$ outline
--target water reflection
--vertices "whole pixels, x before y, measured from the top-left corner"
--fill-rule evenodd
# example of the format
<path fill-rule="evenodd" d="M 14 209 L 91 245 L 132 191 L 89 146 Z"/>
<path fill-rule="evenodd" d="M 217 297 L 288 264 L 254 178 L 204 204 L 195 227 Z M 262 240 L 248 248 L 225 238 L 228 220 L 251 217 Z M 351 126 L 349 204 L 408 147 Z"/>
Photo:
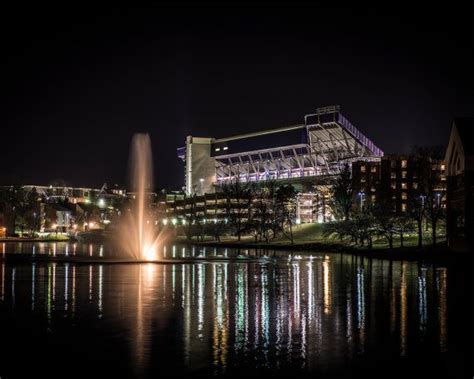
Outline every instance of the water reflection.
<path fill-rule="evenodd" d="M 77 323 L 86 318 L 100 320 L 126 341 L 137 373 L 146 373 L 153 369 L 160 352 L 171 349 L 176 352 L 176 361 L 160 361 L 162 365 L 170 365 L 181 371 L 204 371 L 216 374 L 232 372 L 239 367 L 255 367 L 269 370 L 288 367 L 309 371 L 338 364 L 365 352 L 382 339 L 396 344 L 400 356 L 413 354 L 412 346 L 418 346 L 430 329 L 441 351 L 447 350 L 447 292 L 448 274 L 447 269 L 402 262 L 371 261 L 344 255 L 322 255 L 294 261 L 279 260 L 274 263 L 244 262 L 240 263 L 218 262 L 205 262 L 193 264 L 80 265 L 61 263 L 17 265 L 1 261 L 1 299 L 16 312 L 33 312 L 47 321 L 47 327 L 52 331 L 66 319 Z M 231 254 L 223 250 L 211 254 Z M 171 255 L 179 250 L 171 248 Z"/>

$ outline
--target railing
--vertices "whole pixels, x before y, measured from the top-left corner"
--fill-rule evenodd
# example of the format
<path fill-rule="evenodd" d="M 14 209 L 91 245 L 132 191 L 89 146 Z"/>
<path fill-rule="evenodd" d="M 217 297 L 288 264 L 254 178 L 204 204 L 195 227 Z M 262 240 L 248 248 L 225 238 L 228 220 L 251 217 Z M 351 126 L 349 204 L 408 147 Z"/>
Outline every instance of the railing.
<path fill-rule="evenodd" d="M 338 113 L 338 123 L 340 124 L 350 133 L 361 143 L 366 147 L 375 155 L 379 157 L 383 157 L 383 151 L 380 149 L 370 140 L 364 135 L 353 125 L 340 113 Z"/>

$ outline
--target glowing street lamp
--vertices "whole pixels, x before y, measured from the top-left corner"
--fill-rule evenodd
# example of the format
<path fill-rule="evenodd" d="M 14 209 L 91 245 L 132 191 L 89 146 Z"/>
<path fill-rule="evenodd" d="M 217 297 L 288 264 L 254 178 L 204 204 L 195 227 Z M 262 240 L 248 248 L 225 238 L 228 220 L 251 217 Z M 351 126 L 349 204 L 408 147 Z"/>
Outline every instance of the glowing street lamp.
<path fill-rule="evenodd" d="M 437 199 L 437 204 L 438 208 L 440 207 L 440 203 L 441 193 L 437 192 L 439 193 L 436 193 Z"/>
<path fill-rule="evenodd" d="M 362 212 L 364 197 L 365 197 L 365 193 L 362 191 L 361 190 L 358 194 L 358 195 L 360 198 L 360 209 Z"/>

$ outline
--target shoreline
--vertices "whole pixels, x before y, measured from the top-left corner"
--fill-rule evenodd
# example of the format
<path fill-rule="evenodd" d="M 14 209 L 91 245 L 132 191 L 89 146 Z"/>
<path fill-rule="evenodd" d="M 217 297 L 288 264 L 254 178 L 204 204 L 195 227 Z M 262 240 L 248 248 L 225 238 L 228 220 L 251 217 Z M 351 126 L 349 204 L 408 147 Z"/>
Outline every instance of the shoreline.
<path fill-rule="evenodd" d="M 417 247 L 395 247 L 391 249 L 387 248 L 374 248 L 370 249 L 366 247 L 359 248 L 338 243 L 313 242 L 297 243 L 293 244 L 287 243 L 278 244 L 272 243 L 259 243 L 249 242 L 227 241 L 220 242 L 214 241 L 196 241 L 174 240 L 175 243 L 183 244 L 189 246 L 198 246 L 243 249 L 272 250 L 289 250 L 297 252 L 332 253 L 338 253 L 364 257 L 374 259 L 381 259 L 403 261 L 433 261 L 445 263 L 468 259 L 472 262 L 472 255 L 470 251 L 463 251 L 452 249 L 446 246 L 441 245 L 435 246 L 424 246 L 420 249 Z"/>
<path fill-rule="evenodd" d="M 0 243 L 9 243 L 30 242 L 73 242 L 76 241 L 72 238 L 63 239 L 47 238 L 26 238 L 16 237 L 13 237 L 9 238 L 0 238 Z"/>

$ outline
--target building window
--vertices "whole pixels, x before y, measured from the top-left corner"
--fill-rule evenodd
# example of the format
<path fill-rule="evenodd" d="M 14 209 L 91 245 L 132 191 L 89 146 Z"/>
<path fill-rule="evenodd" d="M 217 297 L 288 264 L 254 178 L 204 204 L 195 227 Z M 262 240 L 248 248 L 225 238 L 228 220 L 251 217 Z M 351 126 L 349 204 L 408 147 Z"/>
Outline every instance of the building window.
<path fill-rule="evenodd" d="M 371 172 L 374 173 L 378 172 L 377 171 L 377 167 L 376 166 L 372 166 L 371 168 Z"/>
<path fill-rule="evenodd" d="M 397 176 L 395 172 L 392 172 L 391 175 L 391 179 L 396 179 Z"/>
<path fill-rule="evenodd" d="M 228 148 L 226 145 L 224 148 L 223 146 L 223 149 L 224 151 L 229 149 Z"/>
<path fill-rule="evenodd" d="M 391 185 L 391 189 L 396 189 L 396 182 L 392 182 Z"/>
<path fill-rule="evenodd" d="M 405 203 L 402 203 L 401 206 L 401 210 L 402 212 L 406 212 L 407 206 Z"/>
<path fill-rule="evenodd" d="M 401 163 L 401 167 L 403 168 L 407 168 L 407 160 L 402 160 Z"/>
<path fill-rule="evenodd" d="M 407 177 L 407 171 L 402 171 L 402 175 L 401 175 L 403 179 L 406 179 Z"/>
<path fill-rule="evenodd" d="M 407 200 L 407 193 L 406 192 L 402 192 L 402 197 L 401 195 L 402 199 L 403 200 Z"/>
<path fill-rule="evenodd" d="M 376 189 L 373 185 L 371 188 L 371 192 L 376 192 Z"/>
<path fill-rule="evenodd" d="M 218 152 L 222 149 L 219 148 L 216 148 L 215 151 Z"/>
<path fill-rule="evenodd" d="M 396 160 L 391 160 L 391 168 L 396 168 Z"/>
<path fill-rule="evenodd" d="M 418 183 L 417 182 L 413 182 L 413 189 L 417 189 L 418 187 Z"/>
<path fill-rule="evenodd" d="M 372 195 L 371 198 L 372 203 L 375 203 L 376 199 L 376 195 Z"/>
<path fill-rule="evenodd" d="M 366 181 L 366 180 L 363 176 L 361 179 L 361 183 L 365 183 Z"/>
<path fill-rule="evenodd" d="M 360 171 L 363 173 L 367 172 L 366 171 L 366 166 L 365 165 L 361 165 L 360 167 Z"/>
<path fill-rule="evenodd" d="M 407 183 L 401 183 L 401 188 L 403 189 L 407 189 Z"/>

